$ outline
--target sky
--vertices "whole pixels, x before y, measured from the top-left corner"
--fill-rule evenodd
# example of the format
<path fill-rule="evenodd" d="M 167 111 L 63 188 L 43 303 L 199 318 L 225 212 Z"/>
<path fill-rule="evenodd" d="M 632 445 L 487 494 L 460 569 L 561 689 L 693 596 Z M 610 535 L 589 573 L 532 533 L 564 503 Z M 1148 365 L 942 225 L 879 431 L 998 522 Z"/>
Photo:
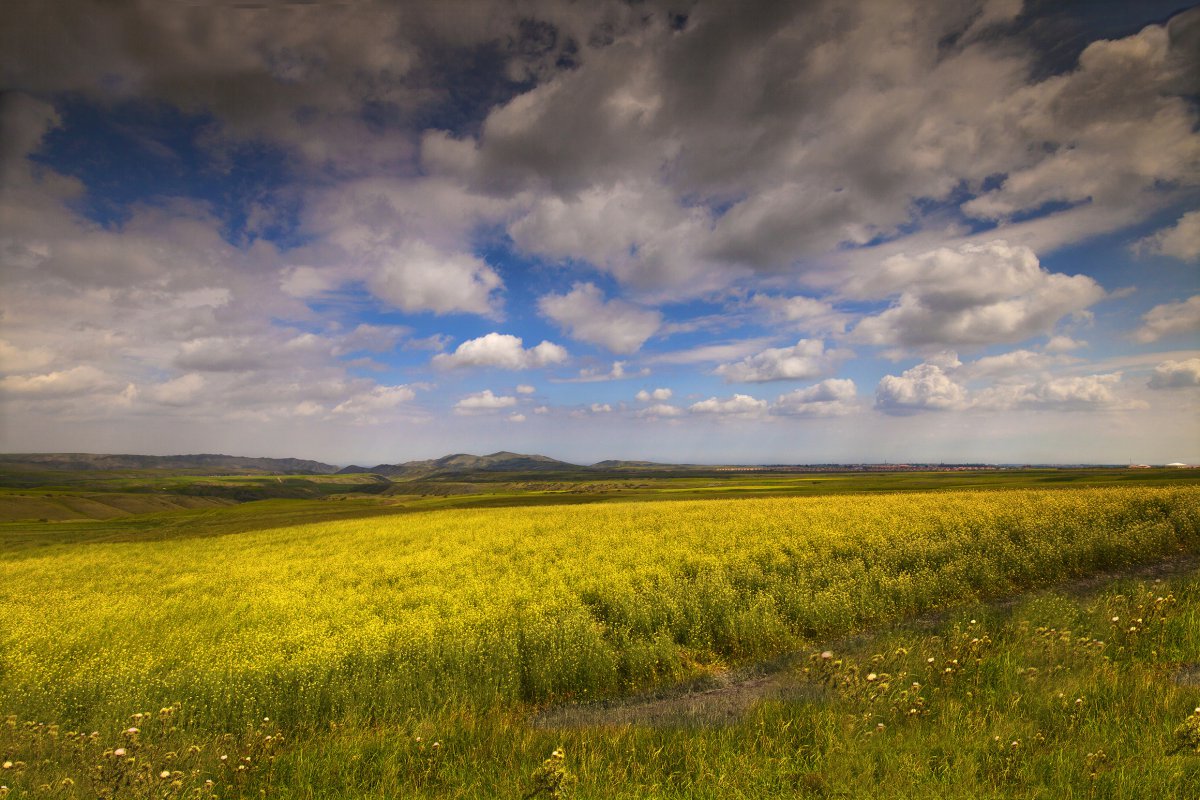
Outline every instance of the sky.
<path fill-rule="evenodd" d="M 503 449 L 589 463 L 607 458 L 712 463 L 1200 463 L 1200 7 L 1168 2 L 997 0 L 589 1 L 552 0 L 223 4 L 9 0 L 0 11 L 0 449 L 7 452 L 224 453 L 370 465 Z"/>

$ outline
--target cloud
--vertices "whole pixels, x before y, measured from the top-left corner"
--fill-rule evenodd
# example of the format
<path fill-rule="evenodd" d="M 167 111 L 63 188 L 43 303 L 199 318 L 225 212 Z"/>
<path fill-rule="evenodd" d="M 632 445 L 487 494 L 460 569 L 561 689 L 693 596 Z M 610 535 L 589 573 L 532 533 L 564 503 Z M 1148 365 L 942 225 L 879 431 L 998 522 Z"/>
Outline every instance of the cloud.
<path fill-rule="evenodd" d="M 611 413 L 613 409 L 611 405 L 606 403 L 594 403 L 589 406 L 589 411 L 594 414 Z"/>
<path fill-rule="evenodd" d="M 1152 255 L 1165 255 L 1185 261 L 1194 261 L 1200 258 L 1200 211 L 1192 211 L 1181 216 L 1175 225 L 1158 231 L 1134 243 L 1132 248 L 1137 254 Z"/>
<path fill-rule="evenodd" d="M 287 295 L 298 298 L 314 298 L 336 289 L 341 282 L 341 276 L 333 270 L 323 270 L 309 265 L 294 265 L 283 268 L 280 273 L 280 287 Z"/>
<path fill-rule="evenodd" d="M 88 365 L 81 365 L 71 368 L 42 374 L 24 375 L 10 375 L 0 378 L 0 393 L 7 395 L 21 397 L 65 397 L 81 395 L 113 387 L 114 383 L 113 377 L 96 368 Z"/>
<path fill-rule="evenodd" d="M 1144 402 L 1123 400 L 1114 390 L 1121 382 L 1122 374 L 1118 373 L 1050 378 L 1031 383 L 1017 383 L 1000 385 L 982 391 L 974 398 L 973 405 L 982 409 L 1001 410 L 1020 408 L 1067 411 L 1088 411 L 1145 408 Z"/>
<path fill-rule="evenodd" d="M 435 355 L 432 360 L 433 365 L 440 369 L 448 369 L 470 367 L 483 367 L 514 370 L 525 370 L 563 363 L 568 359 L 567 351 L 559 345 L 546 341 L 528 349 L 524 349 L 521 337 L 493 332 L 484 336 L 461 343 L 453 353 Z"/>
<path fill-rule="evenodd" d="M 1105 296 L 1104 290 L 1090 277 L 1046 272 L 1031 249 L 997 240 L 984 244 L 965 244 L 956 249 L 942 248 L 913 257 L 901 255 L 886 259 L 875 272 L 855 277 L 849 289 L 863 298 L 900 294 L 888 310 L 861 320 L 851 332 L 851 340 L 869 344 L 914 347 L 943 346 L 957 347 L 1019 342 L 1037 335 L 1049 334 L 1063 317 L 1080 313 Z"/>
<path fill-rule="evenodd" d="M 852 319 L 852 315 L 838 312 L 830 302 L 804 296 L 787 297 L 758 294 L 752 297 L 751 304 L 767 310 L 769 318 L 772 322 L 786 324 L 795 329 L 813 333 L 830 333 L 841 334 Z"/>
<path fill-rule="evenodd" d="M 743 418 L 754 418 L 764 416 L 768 409 L 768 402 L 743 394 L 735 394 L 731 397 L 724 399 L 713 397 L 695 403 L 689 407 L 689 411 L 694 414 L 713 415 L 717 416 Z"/>
<path fill-rule="evenodd" d="M 823 417 L 844 415 L 856 410 L 856 387 L 853 381 L 848 379 L 828 379 L 817 384 L 781 395 L 771 407 L 771 413 L 788 416 L 804 416 Z"/>
<path fill-rule="evenodd" d="M 7 341 L 0 339 L 0 371 L 7 373 L 15 373 L 26 372 L 46 366 L 54 361 L 54 353 L 47 348 L 41 347 L 19 348 Z"/>
<path fill-rule="evenodd" d="M 1147 384 L 1150 389 L 1170 389 L 1200 386 L 1200 358 L 1192 358 L 1181 361 L 1168 360 L 1156 366 L 1152 375 Z"/>
<path fill-rule="evenodd" d="M 1013 163 L 1000 186 L 963 205 L 965 212 L 981 218 L 1004 219 L 1048 203 L 1088 203 L 1100 207 L 1115 207 L 1137 193 L 1167 181 L 1194 185 L 1200 175 L 1200 144 L 1194 134 L 1195 115 L 1178 94 L 1179 87 L 1186 84 L 1198 65 L 1193 38 L 1185 30 L 1195 24 L 1195 11 L 1176 16 L 1167 26 L 1151 25 L 1125 39 L 1092 41 L 1080 54 L 1077 69 L 1016 90 L 1003 101 L 1012 114 L 1023 107 L 1026 115 L 1017 123 L 1018 139 L 1027 141 L 1039 136 L 1050 145 L 1024 163 Z"/>
<path fill-rule="evenodd" d="M 379 385 L 367 391 L 356 394 L 332 407 L 332 413 L 336 415 L 345 415 L 361 418 L 368 418 L 377 413 L 391 410 L 414 399 L 415 393 L 412 388 L 402 385 L 387 386 Z"/>
<path fill-rule="evenodd" d="M 681 365 L 726 361 L 745 357 L 761 349 L 772 341 L 764 337 L 702 345 L 688 349 L 655 354 L 646 358 L 647 362 L 656 363 Z"/>
<path fill-rule="evenodd" d="M 553 383 L 579 383 L 602 382 L 649 375 L 651 371 L 646 367 L 631 373 L 626 370 L 627 361 L 614 361 L 609 369 L 605 371 L 598 367 L 585 367 L 580 370 L 578 376 L 571 378 L 550 378 Z"/>
<path fill-rule="evenodd" d="M 1070 363 L 1075 360 L 1069 356 L 1053 355 L 1022 349 L 994 356 L 982 357 L 962 367 L 957 374 L 965 379 L 1000 378 L 1016 375 L 1024 375 L 1032 372 L 1045 370 L 1052 366 Z"/>
<path fill-rule="evenodd" d="M 177 378 L 158 384 L 143 392 L 144 396 L 161 405 L 177 407 L 189 406 L 202 390 L 206 382 L 204 376 L 196 373 L 188 373 Z"/>
<path fill-rule="evenodd" d="M 524 395 L 530 395 L 535 393 L 536 389 L 533 385 L 521 384 L 516 386 L 516 393 Z"/>
<path fill-rule="evenodd" d="M 1122 379 L 1121 372 L 1087 375 L 1053 375 L 1048 368 L 1077 361 L 1066 356 L 1053 356 L 1026 350 L 1019 350 L 963 364 L 948 355 L 937 362 L 926 361 L 904 372 L 900 376 L 886 375 L 876 389 L 876 409 L 890 415 L 905 415 L 928 411 L 961 411 L 969 409 L 1000 411 L 1023 409 L 1051 411 L 1098 411 L 1146 408 L 1145 402 L 1123 398 L 1117 391 Z M 985 382 L 978 388 L 969 391 L 965 383 Z"/>
<path fill-rule="evenodd" d="M 648 402 L 652 400 L 659 401 L 664 401 L 670 399 L 672 395 L 672 390 L 668 388 L 657 388 L 651 391 L 641 390 L 636 394 L 636 399 L 641 402 Z"/>
<path fill-rule="evenodd" d="M 490 390 L 485 389 L 481 392 L 470 394 L 460 399 L 455 406 L 455 412 L 461 414 L 467 414 L 487 412 L 516 406 L 517 400 L 514 396 L 497 396 Z"/>
<path fill-rule="evenodd" d="M 939 365 L 928 363 L 923 363 L 903 372 L 900 376 L 885 375 L 876 388 L 875 407 L 886 414 L 903 415 L 929 410 L 936 411 L 958 410 L 967 407 L 967 393 L 964 387 L 952 380 Z"/>
<path fill-rule="evenodd" d="M 641 409 L 636 412 L 637 418 L 652 419 L 667 419 L 682 416 L 685 412 L 680 408 L 669 404 L 661 403 L 657 403 Z"/>
<path fill-rule="evenodd" d="M 584 261 L 615 276 L 620 282 L 651 296 L 661 292 L 672 298 L 695 296 L 728 283 L 727 267 L 703 257 L 697 250 L 712 225 L 710 212 L 701 207 L 684 207 L 668 187 L 642 180 L 630 179 L 590 186 L 565 197 L 555 194 L 541 196 L 524 214 L 509 226 L 509 233 L 521 250 L 562 261 Z M 649 316 L 638 321 L 641 331 L 651 327 Z M 636 308 L 622 310 L 630 315 Z"/>
<path fill-rule="evenodd" d="M 997 24 L 1016 3 L 892 3 L 884 15 L 871 2 L 818 3 L 758 5 L 751 21 L 737 9 L 713 4 L 694 7 L 681 34 L 647 8 L 644 28 L 588 54 L 582 67 L 553 75 L 537 88 L 493 109 L 476 140 L 461 148 L 470 181 L 541 194 L 508 228 L 520 246 L 561 259 L 588 262 L 636 288 L 667 287 L 682 296 L 758 273 L 810 270 L 821 255 L 945 223 L 939 213 L 922 214 L 921 198 L 955 202 L 971 215 L 1007 222 L 1056 202 L 1065 205 L 1059 243 L 1130 225 L 1200 182 L 1194 110 L 1186 98 L 1197 60 L 1188 30 L 1196 15 L 1190 11 L 1124 39 L 1090 43 L 1076 63 L 1048 77 L 1038 70 L 1036 49 L 1019 45 L 1010 28 Z"/>
<path fill-rule="evenodd" d="M 1052 353 L 1062 353 L 1082 348 L 1087 346 L 1087 342 L 1077 340 L 1065 335 L 1055 335 L 1049 339 L 1044 346 L 1044 351 Z"/>
<path fill-rule="evenodd" d="M 204 372 L 241 372 L 266 368 L 271 362 L 261 343 L 247 337 L 236 338 L 228 337 L 205 337 L 183 342 L 173 363 L 180 369 Z"/>
<path fill-rule="evenodd" d="M 1168 303 L 1155 306 L 1142 317 L 1143 324 L 1133 335 L 1135 342 L 1150 343 L 1166 337 L 1193 332 L 1200 329 L 1200 295 L 1195 295 L 1184 301 Z"/>
<path fill-rule="evenodd" d="M 837 350 L 826 351 L 822 340 L 800 339 L 795 346 L 784 348 L 770 348 L 739 362 L 719 365 L 714 372 L 724 377 L 727 383 L 810 379 L 832 372 L 838 362 L 850 356 L 849 352 Z"/>
<path fill-rule="evenodd" d="M 422 242 L 412 242 L 388 254 L 369 278 L 367 284 L 373 294 L 388 303 L 407 312 L 431 311 L 438 314 L 459 312 L 489 315 L 495 312 L 496 299 L 491 295 L 503 285 L 498 274 L 481 259 L 467 253 L 443 253 Z"/>
<path fill-rule="evenodd" d="M 636 352 L 648 338 L 658 330 L 664 320 L 661 312 L 639 307 L 618 299 L 605 301 L 602 292 L 592 283 L 576 283 L 570 292 L 564 295 L 545 295 L 538 300 L 538 307 L 541 313 L 555 322 L 575 339 L 600 345 L 615 353 L 624 354 Z"/>
<path fill-rule="evenodd" d="M 521 423 L 525 422 L 527 418 L 524 414 L 518 413 L 514 413 L 507 416 L 508 421 L 514 423 Z"/>

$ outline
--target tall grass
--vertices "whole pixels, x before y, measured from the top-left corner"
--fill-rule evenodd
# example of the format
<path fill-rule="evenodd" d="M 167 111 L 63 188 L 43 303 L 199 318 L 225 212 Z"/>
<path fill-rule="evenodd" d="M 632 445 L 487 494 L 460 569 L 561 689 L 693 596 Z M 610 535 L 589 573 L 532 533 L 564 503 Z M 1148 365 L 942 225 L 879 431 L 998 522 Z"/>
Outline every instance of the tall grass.
<path fill-rule="evenodd" d="M 290 730 L 315 730 L 333 721 L 376 723 L 443 708 L 495 709 L 521 704 L 601 697 L 693 675 L 963 601 L 1001 595 L 1085 573 L 1132 564 L 1200 546 L 1200 489 L 1186 488 L 949 493 L 863 497 L 680 502 L 448 512 L 302 526 L 214 539 L 70 546 L 0 562 L 0 710 L 94 728 L 116 722 L 134 708 L 182 705 L 191 726 L 228 730 L 268 715 Z"/>

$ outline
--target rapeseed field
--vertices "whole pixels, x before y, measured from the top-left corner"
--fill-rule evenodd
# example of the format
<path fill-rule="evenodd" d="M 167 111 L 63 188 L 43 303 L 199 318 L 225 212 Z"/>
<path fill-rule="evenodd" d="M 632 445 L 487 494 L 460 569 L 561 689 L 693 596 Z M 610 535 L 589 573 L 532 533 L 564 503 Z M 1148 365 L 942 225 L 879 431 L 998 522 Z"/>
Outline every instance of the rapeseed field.
<path fill-rule="evenodd" d="M 552 705 L 586 703 L 707 676 L 927 614 L 1200 550 L 1200 490 L 1193 488 L 1106 488 L 1047 491 L 984 491 L 815 498 L 689 501 L 434 512 L 258 531 L 223 537 L 112 544 L 78 543 L 0 557 L 0 712 L 10 714 L 1 791 L 69 797 L 399 796 L 500 797 L 531 791 L 546 796 L 767 797 L 776 789 L 737 793 L 736 771 L 754 771 L 721 731 L 695 735 L 691 751 L 676 734 L 665 734 L 680 762 L 666 772 L 645 773 L 640 745 L 660 733 L 548 733 L 528 725 L 529 715 Z M 848 743 L 924 717 L 929 697 L 913 686 L 951 685 L 965 692 L 954 673 L 979 669 L 995 636 L 969 631 L 952 665 L 945 642 L 927 666 L 908 651 L 852 661 L 834 652 L 807 665 L 807 679 L 855 718 Z M 1137 639 L 1137 627 L 1155 615 L 1152 597 L 1137 624 L 1114 612 L 1113 635 L 1067 638 L 1083 659 L 1112 657 L 1112 642 Z M 988 762 L 1001 776 L 1018 777 L 1033 731 L 1014 717 L 1015 734 Z M 797 771 L 791 791 L 820 795 L 838 775 L 815 768 Z M 764 725 L 784 725 L 779 707 L 767 705 L 754 716 Z M 755 747 L 786 760 L 764 729 Z M 1096 774 L 1110 772 L 1111 748 L 1094 757 Z M 613 772 L 617 751 L 628 746 L 631 760 L 624 772 Z M 1175 646 L 1164 621 L 1156 654 Z M 884 696 L 889 713 L 876 719 L 871 696 Z"/>

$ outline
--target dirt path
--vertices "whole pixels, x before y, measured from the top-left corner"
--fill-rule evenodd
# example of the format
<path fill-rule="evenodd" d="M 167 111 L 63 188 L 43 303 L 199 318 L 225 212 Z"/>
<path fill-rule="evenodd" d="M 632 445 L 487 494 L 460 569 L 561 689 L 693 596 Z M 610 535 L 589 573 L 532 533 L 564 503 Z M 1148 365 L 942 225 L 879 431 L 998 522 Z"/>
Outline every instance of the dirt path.
<path fill-rule="evenodd" d="M 583 705 L 567 705 L 550 708 L 536 715 L 531 722 L 536 727 L 556 729 L 635 725 L 654 727 L 676 727 L 721 725 L 737 721 L 755 704 L 763 700 L 822 696 L 824 689 L 797 679 L 792 667 L 817 650 L 828 649 L 839 652 L 853 646 L 860 646 L 874 638 L 875 633 L 862 633 L 822 646 L 815 646 L 791 653 L 767 663 L 706 677 L 698 681 L 661 689 L 656 692 Z M 1200 554 L 1173 558 L 1126 570 L 1098 574 L 1038 591 L 1064 592 L 1073 596 L 1086 596 L 1121 578 L 1159 579 L 1200 569 Z M 937 611 L 899 624 L 919 628 L 935 628 L 949 616 L 950 611 Z M 1200 665 L 1187 665 L 1179 677 L 1180 682 L 1190 685 L 1200 684 Z M 1011 608 L 1033 592 L 991 602 L 992 607 Z"/>

